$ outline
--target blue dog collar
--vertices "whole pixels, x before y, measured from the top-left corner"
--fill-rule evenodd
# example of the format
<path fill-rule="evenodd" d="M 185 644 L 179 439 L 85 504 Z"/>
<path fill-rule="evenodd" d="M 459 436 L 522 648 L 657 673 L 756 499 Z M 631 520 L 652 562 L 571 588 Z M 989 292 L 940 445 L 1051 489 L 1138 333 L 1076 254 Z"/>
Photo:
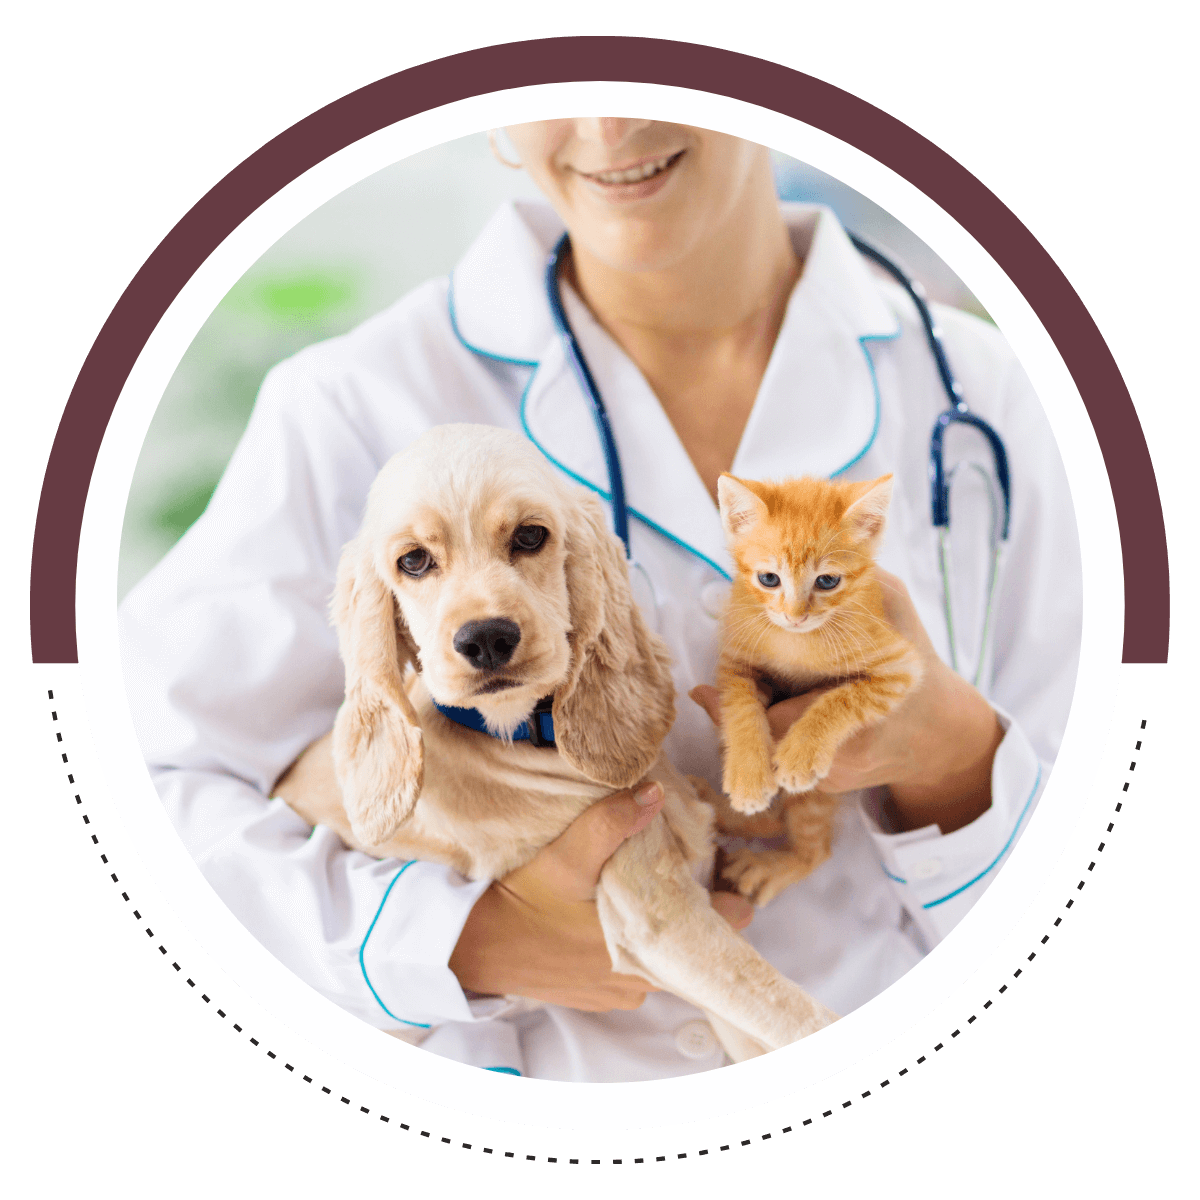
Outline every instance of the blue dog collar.
<path fill-rule="evenodd" d="M 554 723 L 551 713 L 553 697 L 546 697 L 538 702 L 528 720 L 521 723 L 511 735 L 512 742 L 527 741 L 537 747 L 553 747 L 555 743 Z M 442 715 L 463 727 L 493 736 L 488 729 L 484 717 L 477 709 L 441 705 L 434 700 L 434 705 Z"/>

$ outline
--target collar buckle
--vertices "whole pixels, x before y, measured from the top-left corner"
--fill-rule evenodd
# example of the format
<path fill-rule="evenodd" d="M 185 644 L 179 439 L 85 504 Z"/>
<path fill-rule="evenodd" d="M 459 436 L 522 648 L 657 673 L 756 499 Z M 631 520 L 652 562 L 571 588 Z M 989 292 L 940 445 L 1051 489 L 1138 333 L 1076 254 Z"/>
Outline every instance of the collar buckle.
<path fill-rule="evenodd" d="M 542 698 L 536 704 L 526 723 L 529 734 L 529 742 L 536 747 L 555 747 L 555 741 L 553 721 L 551 716 L 553 701 L 553 695 Z"/>

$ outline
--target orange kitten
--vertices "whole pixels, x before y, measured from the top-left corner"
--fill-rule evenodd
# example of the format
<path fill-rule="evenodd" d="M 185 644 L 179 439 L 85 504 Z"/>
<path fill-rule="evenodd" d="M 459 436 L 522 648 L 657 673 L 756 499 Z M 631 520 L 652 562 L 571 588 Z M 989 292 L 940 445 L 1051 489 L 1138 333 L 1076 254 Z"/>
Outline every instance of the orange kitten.
<path fill-rule="evenodd" d="M 724 473 L 717 484 L 721 517 L 738 570 L 723 618 L 718 676 L 725 752 L 724 785 L 732 810 L 723 805 L 722 824 L 728 832 L 750 837 L 787 832 L 788 851 L 736 851 L 723 874 L 760 906 L 828 858 L 837 799 L 812 790 L 830 771 L 836 750 L 859 729 L 886 716 L 920 678 L 921 663 L 913 647 L 887 624 L 872 558 L 883 532 L 892 489 L 891 474 L 871 482 L 832 482 L 808 477 L 775 483 L 744 481 Z M 775 745 L 766 718 L 766 704 L 833 683 Z M 771 814 L 764 813 L 780 788 L 784 793 Z"/>

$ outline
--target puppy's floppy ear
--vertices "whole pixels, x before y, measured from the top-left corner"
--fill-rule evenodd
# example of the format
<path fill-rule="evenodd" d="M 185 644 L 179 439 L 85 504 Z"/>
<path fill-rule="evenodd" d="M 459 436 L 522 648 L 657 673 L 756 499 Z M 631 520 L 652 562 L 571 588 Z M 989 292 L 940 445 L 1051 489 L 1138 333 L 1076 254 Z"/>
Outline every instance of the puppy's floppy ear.
<path fill-rule="evenodd" d="M 418 719 L 403 685 L 405 669 L 416 660 L 416 650 L 391 591 L 376 570 L 367 538 L 362 534 L 343 549 L 331 611 L 346 674 L 346 695 L 335 721 L 333 733 L 333 756 L 344 807 L 356 838 L 367 846 L 385 842 L 412 810 L 423 784 L 423 739 Z"/>
<path fill-rule="evenodd" d="M 631 593 L 627 562 L 620 540 L 608 530 L 605 511 L 596 497 L 580 492 L 570 520 L 566 540 L 566 572 L 572 628 L 569 637 L 572 655 L 568 678 L 555 693 L 553 711 L 557 747 L 569 763 L 591 779 L 617 788 L 629 786 L 641 779 L 657 757 L 661 744 L 675 719 L 674 692 L 668 648 L 646 625 Z"/>

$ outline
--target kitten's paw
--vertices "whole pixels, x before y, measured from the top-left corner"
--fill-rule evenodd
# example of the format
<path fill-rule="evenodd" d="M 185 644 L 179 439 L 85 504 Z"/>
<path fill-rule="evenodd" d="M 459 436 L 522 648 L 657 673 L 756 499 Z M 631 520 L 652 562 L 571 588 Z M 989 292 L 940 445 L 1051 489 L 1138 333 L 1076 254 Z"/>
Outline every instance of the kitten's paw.
<path fill-rule="evenodd" d="M 728 751 L 723 778 L 723 789 L 728 796 L 733 809 L 740 813 L 749 814 L 759 813 L 768 808 L 778 789 L 773 768 L 769 760 L 765 758 L 759 760 L 749 755 Z"/>
<path fill-rule="evenodd" d="M 776 774 L 776 783 L 782 791 L 795 795 L 801 795 L 814 789 L 819 781 L 819 777 L 813 771 L 797 770 L 790 770 L 780 767 Z"/>
<path fill-rule="evenodd" d="M 827 776 L 832 767 L 834 753 L 811 739 L 797 739 L 785 738 L 778 748 L 775 766 L 775 783 L 781 790 L 794 794 L 800 794 L 810 791 Z"/>
<path fill-rule="evenodd" d="M 769 808 L 778 790 L 773 780 L 765 788 L 756 793 L 748 793 L 744 791 L 730 796 L 731 806 L 736 812 L 747 815 L 754 815 L 766 812 Z"/>
<path fill-rule="evenodd" d="M 722 872 L 722 877 L 735 885 L 738 891 L 758 907 L 763 907 L 789 886 L 803 878 L 812 868 L 807 868 L 797 855 L 789 851 L 754 851 L 747 848 L 732 852 Z"/>

